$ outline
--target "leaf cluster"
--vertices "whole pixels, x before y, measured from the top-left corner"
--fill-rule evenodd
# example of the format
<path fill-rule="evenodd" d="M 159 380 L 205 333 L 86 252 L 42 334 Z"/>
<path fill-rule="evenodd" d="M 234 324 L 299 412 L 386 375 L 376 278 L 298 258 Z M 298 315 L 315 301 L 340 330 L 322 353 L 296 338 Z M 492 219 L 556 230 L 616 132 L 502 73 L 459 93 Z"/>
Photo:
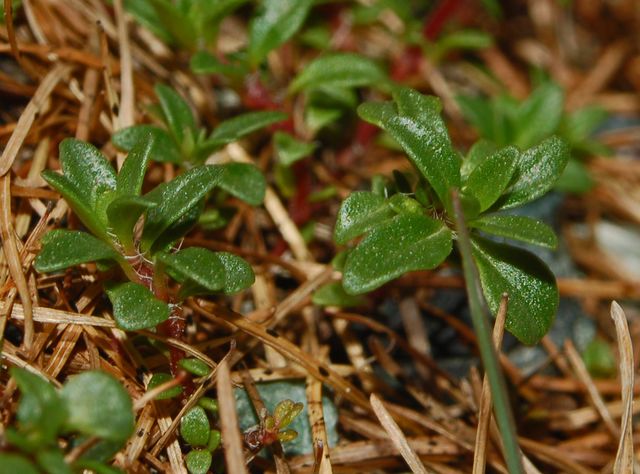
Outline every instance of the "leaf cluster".
<path fill-rule="evenodd" d="M 8 473 L 24 473 L 71 474 L 89 469 L 100 474 L 113 474 L 121 471 L 105 464 L 125 443 L 134 430 L 134 418 L 131 400 L 126 390 L 111 376 L 101 371 L 88 371 L 70 378 L 60 390 L 56 390 L 51 384 L 39 376 L 23 369 L 12 367 L 10 372 L 22 395 L 16 417 L 16 427 L 8 427 L 5 432 L 6 440 L 12 449 L 11 453 L 0 453 L 0 471 Z M 65 459 L 66 452 L 90 438 L 97 438 L 97 442 L 78 459 L 69 464 Z M 67 448 L 63 449 L 58 441 L 65 437 Z"/>
<path fill-rule="evenodd" d="M 549 190 L 566 165 L 569 154 L 567 145 L 555 136 L 523 151 L 513 146 L 501 148 L 481 140 L 463 158 L 453 146 L 440 113 L 440 100 L 401 86 L 393 91 L 393 102 L 372 102 L 361 105 L 358 110 L 361 117 L 387 131 L 402 147 L 419 174 L 412 184 L 404 175 L 397 173 L 395 183 L 370 192 L 360 191 L 352 193 L 340 206 L 334 232 L 335 242 L 342 244 L 364 235 L 354 248 L 348 251 L 343 270 L 343 287 L 348 294 L 358 294 L 370 291 L 409 271 L 435 269 L 452 253 L 455 236 L 451 191 L 459 188 L 466 219 L 471 232 L 474 259 L 477 265 L 486 301 L 495 315 L 503 292 L 509 293 L 510 302 L 506 328 L 525 343 L 535 343 L 546 333 L 553 319 L 558 303 L 558 292 L 554 277 L 544 263 L 528 251 L 501 241 L 507 239 L 554 248 L 557 240 L 551 228 L 537 220 L 504 212 L 538 198 Z"/>
<path fill-rule="evenodd" d="M 198 127 L 193 113 L 188 103 L 173 89 L 163 84 L 158 84 L 154 89 L 160 105 L 152 110 L 164 127 L 149 124 L 129 126 L 118 131 L 112 137 L 113 144 L 125 151 L 131 151 L 138 142 L 147 140 L 150 135 L 155 142 L 150 153 L 152 161 L 173 163 L 186 167 L 200 165 L 213 153 L 226 145 L 262 128 L 285 119 L 286 115 L 280 112 L 270 111 L 249 112 L 221 122 L 214 131 L 208 134 L 204 129 Z M 243 180 L 261 179 L 249 174 Z M 246 181 L 247 189 L 253 189 L 252 182 Z M 252 202 L 251 197 L 247 202 Z"/>
<path fill-rule="evenodd" d="M 590 136 L 607 119 L 607 112 L 596 106 L 585 107 L 572 112 L 564 112 L 565 94 L 562 88 L 549 79 L 539 84 L 525 100 L 520 101 L 507 94 L 502 94 L 495 97 L 465 96 L 458 96 L 457 100 L 465 117 L 478 131 L 481 138 L 488 140 L 499 146 L 514 145 L 524 149 L 534 146 L 554 134 L 562 138 L 569 146 L 572 158 L 569 162 L 564 173 L 559 179 L 557 186 L 560 190 L 579 193 L 589 190 L 592 185 L 592 180 L 585 166 L 579 159 L 582 155 L 608 154 L 608 149 Z"/>
<path fill-rule="evenodd" d="M 179 285 L 178 299 L 199 294 L 231 294 L 249 287 L 254 281 L 254 273 L 246 260 L 227 252 L 215 252 L 195 247 L 174 251 L 172 245 L 191 229 L 202 212 L 207 195 L 215 186 L 252 204 L 261 203 L 266 185 L 260 171 L 251 165 L 236 163 L 197 166 L 143 194 L 142 185 L 154 144 L 153 135 L 137 143 L 126 158 L 119 173 L 115 172 L 111 164 L 94 146 L 75 139 L 67 139 L 60 143 L 60 159 L 63 174 L 48 170 L 42 174 L 45 180 L 64 197 L 89 232 L 70 230 L 52 230 L 42 240 L 42 249 L 34 261 L 34 267 L 41 272 L 57 272 L 76 265 L 93 262 L 103 269 L 118 265 L 130 281 L 109 283 L 107 293 L 112 303 L 114 317 L 119 327 L 128 331 L 154 327 L 168 318 L 170 313 L 169 301 L 158 299 L 154 293 L 154 282 L 163 281 L 168 273 Z"/>

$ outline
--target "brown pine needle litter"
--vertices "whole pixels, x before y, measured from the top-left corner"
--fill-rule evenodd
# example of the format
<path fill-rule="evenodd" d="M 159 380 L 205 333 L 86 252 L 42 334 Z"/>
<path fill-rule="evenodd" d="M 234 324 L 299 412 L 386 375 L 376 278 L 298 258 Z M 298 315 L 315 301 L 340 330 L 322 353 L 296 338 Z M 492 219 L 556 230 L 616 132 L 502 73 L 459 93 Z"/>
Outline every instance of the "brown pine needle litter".
<path fill-rule="evenodd" d="M 153 123 L 154 84 L 168 84 L 187 100 L 202 126 L 211 131 L 222 120 L 242 111 L 244 98 L 223 96 L 233 80 L 190 72 L 188 51 L 165 45 L 124 10 L 128 2 L 29 0 L 13 11 L 5 0 L 5 22 L 0 24 L 0 331 L 0 451 L 6 451 L 5 428 L 15 425 L 20 393 L 7 368 L 20 366 L 60 387 L 70 376 L 98 368 L 116 377 L 134 400 L 135 433 L 112 461 L 122 471 L 188 473 L 184 458 L 191 448 L 179 436 L 180 418 L 204 395 L 218 399 L 222 445 L 214 461 L 228 472 L 319 473 L 506 473 L 500 435 L 492 418 L 490 392 L 479 371 L 453 376 L 439 354 L 453 339 L 471 358 L 477 354 L 475 333 L 456 313 L 439 308 L 434 297 L 444 291 L 462 295 L 464 280 L 454 271 L 412 272 L 388 284 L 354 308 L 320 307 L 311 301 L 317 289 L 342 277 L 330 262 L 339 249 L 330 237 L 339 203 L 350 191 L 369 189 L 373 176 L 409 167 L 399 152 L 373 144 L 367 150 L 323 136 L 306 169 L 295 171 L 309 179 L 311 192 L 332 190 L 306 208 L 280 188 L 270 130 L 260 131 L 215 153 L 209 161 L 254 163 L 268 178 L 265 205 L 253 208 L 230 198 L 235 214 L 223 230 L 193 230 L 182 244 L 238 254 L 249 260 L 257 276 L 254 288 L 229 297 L 188 299 L 183 306 L 188 322 L 185 338 L 177 339 L 151 330 L 126 333 L 117 328 L 103 287 L 114 276 L 91 263 L 52 276 L 37 273 L 31 266 L 46 231 L 58 228 L 78 229 L 81 225 L 63 200 L 39 177 L 42 169 L 59 170 L 58 144 L 73 135 L 94 144 L 119 168 L 125 156 L 110 141 L 113 132 L 132 124 Z M 533 88 L 530 69 L 541 68 L 567 91 L 567 109 L 595 105 L 609 112 L 617 125 L 597 133 L 612 153 L 585 161 L 595 184 L 586 194 L 565 196 L 558 218 L 560 232 L 581 274 L 557 278 L 561 297 L 574 300 L 616 359 L 614 372 L 602 375 L 590 371 L 576 342 L 546 339 L 540 346 L 545 356 L 533 370 L 523 371 L 508 356 L 509 338 L 502 344 L 503 317 L 497 317 L 494 338 L 509 388 L 526 473 L 639 473 L 635 415 L 640 413 L 640 386 L 634 377 L 640 363 L 640 271 L 628 249 L 618 253 L 603 230 L 614 224 L 640 239 L 640 45 L 634 41 L 640 24 L 640 3 L 635 0 L 574 0 L 569 8 L 551 0 L 519 0 L 505 3 L 503 18 L 456 18 L 466 26 L 492 32 L 494 43 L 484 50 L 429 57 L 405 82 L 423 92 L 441 96 L 454 143 L 465 150 L 478 134 L 462 118 L 456 94 L 491 95 L 505 87 L 516 98 L 526 98 Z M 287 443 L 268 447 L 274 456 L 260 457 L 247 448 L 235 404 L 235 390 L 276 381 L 297 381 L 304 387 L 305 416 L 310 427 L 308 453 L 287 454 Z M 381 13 L 381 24 L 365 25 L 335 14 L 335 47 L 366 54 L 388 66 L 403 56 L 402 21 L 389 10 Z M 313 136 L 304 121 L 304 100 L 288 97 L 286 85 L 317 53 L 292 41 L 271 53 L 264 66 L 273 77 L 277 105 L 287 105 L 299 137 Z M 190 378 L 191 387 L 182 397 L 156 401 L 156 395 L 183 384 L 186 373 L 148 391 L 150 374 L 169 371 L 166 357 L 151 345 L 180 351 L 210 367 L 209 376 Z M 247 40 L 247 5 L 222 22 L 216 53 L 237 51 Z M 173 164 L 151 163 L 144 190 L 183 172 Z M 329 398 L 337 410 L 337 444 L 332 444 L 324 398 Z M 68 452 L 67 459 L 77 459 L 97 441 L 91 437 Z M 380 309 L 385 302 L 397 306 L 392 320 Z M 378 92 L 367 91 L 367 99 L 383 99 Z M 133 343 L 134 337 L 151 341 L 143 346 Z M 244 88 L 253 77 L 242 77 L 238 83 Z"/>

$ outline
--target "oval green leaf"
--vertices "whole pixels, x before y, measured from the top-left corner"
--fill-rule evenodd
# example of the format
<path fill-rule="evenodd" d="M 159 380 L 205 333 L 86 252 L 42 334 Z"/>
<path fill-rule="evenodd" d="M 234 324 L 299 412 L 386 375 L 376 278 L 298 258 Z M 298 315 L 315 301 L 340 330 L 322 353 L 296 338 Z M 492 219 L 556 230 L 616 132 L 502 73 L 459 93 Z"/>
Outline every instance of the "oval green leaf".
<path fill-rule="evenodd" d="M 552 188 L 566 166 L 569 156 L 569 149 L 565 142 L 559 138 L 554 136 L 546 140 L 539 145 L 521 153 L 516 165 L 513 182 L 499 202 L 499 207 L 505 209 L 515 207 L 533 200 L 543 195 Z"/>
<path fill-rule="evenodd" d="M 154 125 L 136 125 L 116 131 L 112 137 L 112 141 L 115 146 L 125 151 L 131 151 L 138 142 L 142 141 L 146 141 L 148 137 L 153 137 L 154 144 L 152 148 L 150 156 L 152 160 L 159 162 L 167 162 L 179 164 L 182 160 L 180 151 L 171 135 L 166 131 Z"/>
<path fill-rule="evenodd" d="M 43 444 L 55 442 L 60 428 L 63 424 L 66 417 L 65 406 L 52 385 L 41 377 L 20 368 L 12 367 L 10 373 L 21 392 L 20 404 L 17 411 L 17 418 L 21 432 L 28 434 L 30 439 L 36 439 Z"/>
<path fill-rule="evenodd" d="M 253 206 L 258 206 L 263 202 L 266 190 L 266 181 L 260 169 L 251 164 L 233 162 L 219 165 L 223 171 L 218 183 L 218 186 L 243 201 Z"/>
<path fill-rule="evenodd" d="M 370 291 L 409 271 L 433 269 L 450 254 L 452 247 L 452 235 L 450 230 L 440 221 L 422 215 L 402 214 L 373 229 L 347 257 L 343 274 L 343 285 L 348 294 L 358 294 Z"/>
<path fill-rule="evenodd" d="M 147 392 L 174 379 L 170 374 L 161 372 L 159 373 L 154 373 L 149 381 L 147 388 Z M 155 400 L 163 400 L 172 398 L 177 396 L 181 394 L 183 390 L 182 386 L 178 385 L 163 391 L 156 395 Z"/>
<path fill-rule="evenodd" d="M 389 83 L 389 79 L 382 69 L 371 59 L 357 54 L 349 53 L 336 53 L 322 56 L 309 63 L 293 81 L 290 86 L 290 91 L 295 92 L 317 88 L 349 88 L 371 86 L 382 88 Z"/>
<path fill-rule="evenodd" d="M 506 292 L 509 296 L 508 310 L 505 328 L 525 344 L 535 344 L 548 332 L 554 319 L 559 302 L 559 295 L 554 275 L 539 258 L 527 251 L 474 236 L 472 240 L 474 259 L 477 265 L 484 294 L 492 314 L 497 314 L 502 294 Z"/>
<path fill-rule="evenodd" d="M 449 194 L 451 189 L 460 185 L 459 157 L 454 149 L 448 136 L 443 134 L 431 123 L 423 121 L 423 114 L 417 114 L 410 116 L 399 115 L 392 103 L 375 103 L 371 102 L 360 105 L 357 110 L 361 118 L 380 127 L 386 131 L 400 144 L 416 167 L 433 188 L 442 203 L 448 205 L 450 199 Z"/>
<path fill-rule="evenodd" d="M 146 217 L 144 230 L 141 241 L 142 251 L 147 251 L 158 237 L 173 224 L 195 207 L 213 187 L 217 186 L 224 170 L 219 166 L 200 166 L 187 171 L 166 184 L 161 185 L 145 195 L 148 200 L 155 202 L 157 206 L 149 210 Z"/>
<path fill-rule="evenodd" d="M 105 192 L 116 190 L 116 174 L 114 168 L 99 150 L 91 144 L 72 138 L 67 138 L 61 142 L 59 148 L 60 160 L 64 176 L 70 181 L 89 208 L 95 209 L 98 197 Z"/>
<path fill-rule="evenodd" d="M 557 246 L 557 238 L 553 230 L 549 226 L 542 222 L 525 216 L 509 215 L 487 215 L 469 223 L 469 226 L 487 233 L 553 249 Z"/>
<path fill-rule="evenodd" d="M 197 133 L 195 121 L 192 111 L 188 103 L 173 89 L 163 84 L 157 84 L 154 90 L 157 96 L 169 129 L 175 140 L 181 146 L 190 134 L 193 140 Z"/>
<path fill-rule="evenodd" d="M 244 290 L 252 286 L 255 280 L 255 275 L 251 266 L 246 260 L 238 256 L 228 252 L 216 252 L 216 256 L 218 257 L 224 268 L 225 281 L 222 291 L 226 294 L 233 294 Z"/>
<path fill-rule="evenodd" d="M 287 119 L 287 114 L 276 111 L 258 111 L 242 114 L 221 122 L 206 141 L 203 146 L 211 149 L 212 151 L 225 145 L 236 141 L 242 137 L 267 126 Z"/>
<path fill-rule="evenodd" d="M 153 328 L 168 318 L 170 313 L 169 305 L 155 298 L 152 292 L 147 288 L 139 284 L 130 282 L 108 286 L 106 292 L 113 306 L 113 315 L 118 327 L 125 330 L 132 331 L 149 328 Z"/>
<path fill-rule="evenodd" d="M 192 446 L 206 446 L 208 442 L 210 434 L 210 424 L 205 410 L 199 406 L 195 406 L 185 413 L 180 422 L 180 433 L 185 442 L 186 442 Z"/>
<path fill-rule="evenodd" d="M 390 208 L 386 200 L 381 196 L 372 192 L 362 191 L 357 191 L 350 194 L 342 203 L 338 212 L 337 218 L 334 230 L 334 240 L 339 244 L 343 244 L 364 233 L 373 227 L 387 221 L 395 215 L 394 211 Z"/>
<path fill-rule="evenodd" d="M 463 192 L 468 193 L 475 197 L 480 206 L 480 212 L 484 211 L 493 205 L 498 199 L 509 184 L 514 172 L 519 153 L 515 147 L 507 147 L 487 157 L 478 164 L 469 175 L 463 187 Z"/>
<path fill-rule="evenodd" d="M 175 253 L 162 253 L 158 254 L 157 259 L 166 265 L 170 273 L 177 281 L 182 282 L 189 281 L 211 292 L 215 292 L 223 288 L 225 281 L 225 269 L 216 253 L 200 247 L 191 247 L 179 251 Z"/>
<path fill-rule="evenodd" d="M 280 46 L 292 37 L 302 26 L 313 4 L 313 0 L 269 0 L 261 3 L 260 10 L 251 22 L 249 30 L 249 46 L 248 53 L 252 64 L 257 65 L 265 58 L 270 51 Z"/>
<path fill-rule="evenodd" d="M 185 458 L 187 468 L 190 474 L 208 474 L 212 461 L 212 454 L 208 450 L 194 449 L 187 454 Z"/>
<path fill-rule="evenodd" d="M 71 377 L 61 390 L 60 394 L 66 405 L 69 414 L 66 425 L 69 429 L 108 440 L 124 442 L 132 433 L 134 429 L 134 419 L 131 399 L 128 393 L 114 377 L 104 372 L 98 371 L 88 371 Z"/>
<path fill-rule="evenodd" d="M 93 261 L 116 260 L 120 257 L 113 248 L 97 238 L 85 232 L 59 229 L 48 232 L 42 239 L 43 247 L 34 262 L 34 268 L 39 272 L 47 273 L 59 271 L 77 265 Z"/>

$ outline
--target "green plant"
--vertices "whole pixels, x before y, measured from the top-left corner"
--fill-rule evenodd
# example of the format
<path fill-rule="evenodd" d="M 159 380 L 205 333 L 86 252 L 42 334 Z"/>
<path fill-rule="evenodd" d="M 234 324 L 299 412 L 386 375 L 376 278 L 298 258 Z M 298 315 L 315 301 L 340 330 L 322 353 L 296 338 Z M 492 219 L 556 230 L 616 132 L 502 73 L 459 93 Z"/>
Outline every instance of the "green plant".
<path fill-rule="evenodd" d="M 180 421 L 180 434 L 183 441 L 189 445 L 191 449 L 187 454 L 185 459 L 188 470 L 192 474 L 204 474 L 208 472 L 212 461 L 212 453 L 220 447 L 221 439 L 221 434 L 219 430 L 211 428 L 209 417 L 217 414 L 217 403 L 213 400 L 204 396 L 197 405 L 187 411 Z"/>
<path fill-rule="evenodd" d="M 470 229 L 473 258 L 478 269 L 484 295 L 492 313 L 496 313 L 503 293 L 508 292 L 510 300 L 505 328 L 526 344 L 534 344 L 547 332 L 554 318 L 559 296 L 554 276 L 542 261 L 526 250 L 487 238 L 485 234 L 554 248 L 557 240 L 552 230 L 543 223 L 526 217 L 502 213 L 533 200 L 547 192 L 561 173 L 568 159 L 568 149 L 562 140 L 553 137 L 532 148 L 522 151 L 512 146 L 500 149 L 484 141 L 477 142 L 463 160 L 454 148 L 440 114 L 441 107 L 438 99 L 420 94 L 408 88 L 397 88 L 393 94 L 394 102 L 365 103 L 357 109 L 361 117 L 385 130 L 403 147 L 419 174 L 413 183 L 397 174 L 395 184 L 370 192 L 354 192 L 343 202 L 338 213 L 334 236 L 336 243 L 344 244 L 363 234 L 364 238 L 348 253 L 343 270 L 343 286 L 348 294 L 358 294 L 370 291 L 407 272 L 437 268 L 451 253 L 456 235 L 451 192 L 459 188 L 465 218 Z"/>
<path fill-rule="evenodd" d="M 265 412 L 260 414 L 260 423 L 250 428 L 244 432 L 245 441 L 250 449 L 255 452 L 278 441 L 283 442 L 293 441 L 298 435 L 297 431 L 287 428 L 300 413 L 304 407 L 303 403 L 293 401 L 289 399 L 279 401 L 271 415 Z"/>
<path fill-rule="evenodd" d="M 216 129 L 208 135 L 204 129 L 198 128 L 189 104 L 176 92 L 168 86 L 157 84 L 154 90 L 161 104 L 150 110 L 166 128 L 148 124 L 130 126 L 116 132 L 112 138 L 113 143 L 122 150 L 131 151 L 137 143 L 151 136 L 156 141 L 151 151 L 151 159 L 155 161 L 175 163 L 187 167 L 195 166 L 203 163 L 210 154 L 248 134 L 266 126 L 285 119 L 286 115 L 280 112 L 272 111 L 251 112 L 240 115 L 220 123 Z"/>
<path fill-rule="evenodd" d="M 101 371 L 88 371 L 70 378 L 60 390 L 55 390 L 49 382 L 39 376 L 20 368 L 12 367 L 10 373 L 22 394 L 16 416 L 17 426 L 6 428 L 4 435 L 11 452 L 0 452 L 0 472 L 4 474 L 15 473 L 31 474 L 44 472 L 50 474 L 82 472 L 86 469 L 102 474 L 122 472 L 106 464 L 109 460 L 125 443 L 134 430 L 134 419 L 131 400 L 126 390 L 111 376 Z M 68 457 L 73 449 L 86 443 L 88 447 L 78 456 Z"/>
<path fill-rule="evenodd" d="M 50 231 L 42 240 L 42 249 L 33 263 L 37 271 L 50 273 L 89 262 L 97 262 L 99 269 L 107 269 L 116 264 L 126 276 L 126 281 L 111 281 L 107 286 L 107 294 L 113 306 L 113 315 L 119 327 L 126 330 L 152 328 L 166 320 L 170 314 L 179 318 L 181 313 L 180 302 L 188 296 L 202 294 L 232 294 L 248 287 L 254 282 L 254 275 L 250 265 L 240 257 L 226 252 L 213 252 L 198 246 L 177 250 L 172 245 L 186 234 L 197 221 L 207 195 L 215 186 L 251 204 L 259 204 L 264 196 L 266 184 L 260 171 L 252 165 L 235 163 L 194 167 L 170 181 L 159 185 L 145 194 L 141 194 L 143 180 L 154 143 L 153 138 L 149 136 L 139 142 L 128 155 L 119 173 L 115 172 L 108 160 L 92 145 L 73 139 L 66 139 L 60 145 L 60 158 L 63 174 L 48 170 L 41 174 L 47 182 L 62 195 L 89 232 L 62 229 Z M 176 291 L 169 283 L 169 276 L 180 285 Z M 137 225 L 142 216 L 144 225 Z"/>
<path fill-rule="evenodd" d="M 580 158 L 585 155 L 607 154 L 609 150 L 591 137 L 592 133 L 607 118 L 607 113 L 599 107 L 585 107 L 569 113 L 564 112 L 564 92 L 561 87 L 548 79 L 537 86 L 526 100 L 519 101 L 507 94 L 503 94 L 493 98 L 472 96 L 458 96 L 457 100 L 465 117 L 478 131 L 481 137 L 494 143 L 499 146 L 513 145 L 523 148 L 528 148 L 536 145 L 549 136 L 556 134 L 565 140 L 571 151 L 571 157 L 563 174 L 558 181 L 556 187 L 561 190 L 578 193 L 588 191 L 592 185 L 592 180 Z"/>

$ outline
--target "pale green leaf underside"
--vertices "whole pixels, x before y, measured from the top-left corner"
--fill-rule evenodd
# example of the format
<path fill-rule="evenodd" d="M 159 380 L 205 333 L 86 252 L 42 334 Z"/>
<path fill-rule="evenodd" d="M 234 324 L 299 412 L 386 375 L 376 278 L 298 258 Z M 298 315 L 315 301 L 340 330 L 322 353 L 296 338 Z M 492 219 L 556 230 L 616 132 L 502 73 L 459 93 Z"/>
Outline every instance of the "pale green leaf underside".
<path fill-rule="evenodd" d="M 559 301 L 559 295 L 554 275 L 543 262 L 530 252 L 514 247 L 497 243 L 475 236 L 472 240 L 474 259 L 477 265 L 484 294 L 492 314 L 497 314 L 502 294 L 506 292 L 509 296 L 508 310 L 505 328 L 525 344 L 535 344 L 547 333 L 554 319 Z"/>
<path fill-rule="evenodd" d="M 347 257 L 343 275 L 343 285 L 348 294 L 357 294 L 370 291 L 409 271 L 433 269 L 443 261 L 452 250 L 452 233 L 442 222 L 422 215 L 402 214 L 373 229 Z"/>

